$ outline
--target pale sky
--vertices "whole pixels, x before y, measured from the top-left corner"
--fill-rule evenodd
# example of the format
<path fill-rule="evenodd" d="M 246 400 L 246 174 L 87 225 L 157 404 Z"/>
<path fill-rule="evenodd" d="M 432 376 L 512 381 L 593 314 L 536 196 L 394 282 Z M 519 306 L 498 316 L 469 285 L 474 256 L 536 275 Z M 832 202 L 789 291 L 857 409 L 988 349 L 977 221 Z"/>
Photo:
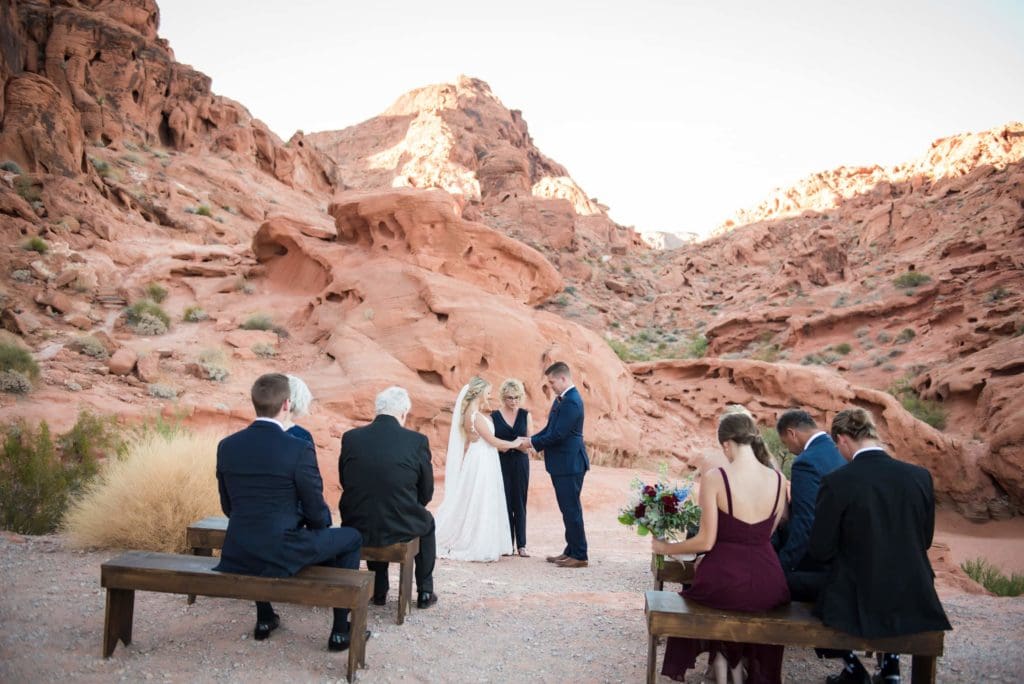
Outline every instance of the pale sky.
<path fill-rule="evenodd" d="M 809 174 L 843 165 L 894 164 L 921 156 L 933 139 L 1024 119 L 1024 0 L 877 0 L 846 2 L 777 0 L 570 0 L 496 2 L 379 0 L 161 0 L 161 36 L 168 39 L 177 59 L 211 76 L 215 93 L 238 100 L 285 140 L 299 129 L 309 132 L 344 128 L 375 116 L 407 90 L 468 75 L 483 79 L 506 107 L 521 110 L 540 151 L 564 165 L 587 193 L 609 206 L 614 220 L 644 230 L 708 232 L 738 209 L 756 205 L 775 187 L 788 185 Z"/>

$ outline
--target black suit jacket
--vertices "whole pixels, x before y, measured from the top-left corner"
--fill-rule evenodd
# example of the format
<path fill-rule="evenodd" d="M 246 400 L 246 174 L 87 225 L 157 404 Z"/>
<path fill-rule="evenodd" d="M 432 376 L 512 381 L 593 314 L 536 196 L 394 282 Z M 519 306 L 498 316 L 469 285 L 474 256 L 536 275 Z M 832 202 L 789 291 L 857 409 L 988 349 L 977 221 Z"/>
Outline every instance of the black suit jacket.
<path fill-rule="evenodd" d="M 808 553 L 816 559 L 830 564 L 828 578 L 816 604 L 816 612 L 825 624 L 855 635 L 867 637 L 884 637 L 951 628 L 934 588 L 934 575 L 927 556 L 934 529 L 934 495 L 931 475 L 926 469 L 896 460 L 880 449 L 862 452 L 849 464 L 823 477 L 818 497 Z"/>
<path fill-rule="evenodd" d="M 417 432 L 403 428 L 393 416 L 379 415 L 368 425 L 348 431 L 343 435 L 339 462 L 339 478 L 343 490 L 339 506 L 343 525 L 355 528 L 361 533 L 365 546 L 384 546 L 427 535 L 434 527 L 433 515 L 425 508 L 433 496 L 434 482 L 428 438 Z"/>
<path fill-rule="evenodd" d="M 312 445 L 305 440 L 289 435 L 274 423 L 257 420 L 248 427 L 222 440 L 217 449 L 217 477 L 222 509 L 229 520 L 218 570 L 243 574 L 278 577 L 290 576 L 322 556 L 323 532 L 332 525 L 330 512 L 323 498 L 323 485 Z"/>

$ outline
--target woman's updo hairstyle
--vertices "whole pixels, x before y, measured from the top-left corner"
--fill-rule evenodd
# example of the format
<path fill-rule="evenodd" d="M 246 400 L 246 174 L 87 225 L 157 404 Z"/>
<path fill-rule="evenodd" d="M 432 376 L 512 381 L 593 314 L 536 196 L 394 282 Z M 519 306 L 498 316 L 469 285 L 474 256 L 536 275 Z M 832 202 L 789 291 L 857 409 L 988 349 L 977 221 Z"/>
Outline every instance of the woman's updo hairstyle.
<path fill-rule="evenodd" d="M 467 409 L 472 402 L 483 394 L 490 385 L 487 381 L 477 376 L 473 376 L 467 384 L 467 390 L 462 400 L 460 408 L 460 415 L 465 418 Z M 465 436 L 464 424 L 459 426 L 463 432 L 463 436 Z"/>
<path fill-rule="evenodd" d="M 832 421 L 831 428 L 831 435 L 833 440 L 837 440 L 839 435 L 846 435 L 858 442 L 867 439 L 879 440 L 877 429 L 871 414 L 863 408 L 851 408 L 839 412 Z"/>
<path fill-rule="evenodd" d="M 717 434 L 719 444 L 729 441 L 739 444 L 749 445 L 752 449 L 757 460 L 762 464 L 773 469 L 779 469 L 770 454 L 751 415 L 745 412 L 727 412 L 720 417 Z"/>

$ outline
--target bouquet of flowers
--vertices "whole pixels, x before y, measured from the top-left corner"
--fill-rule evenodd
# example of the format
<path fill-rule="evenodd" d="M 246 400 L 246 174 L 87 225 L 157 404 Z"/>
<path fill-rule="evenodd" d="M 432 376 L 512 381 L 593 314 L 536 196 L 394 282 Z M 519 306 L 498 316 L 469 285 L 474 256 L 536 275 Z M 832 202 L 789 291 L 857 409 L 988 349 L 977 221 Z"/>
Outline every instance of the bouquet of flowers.
<path fill-rule="evenodd" d="M 646 484 L 636 477 L 631 484 L 632 496 L 627 506 L 621 510 L 618 521 L 627 526 L 636 526 L 637 534 L 644 536 L 649 533 L 660 539 L 671 540 L 680 536 L 684 538 L 696 534 L 701 516 L 701 509 L 691 498 L 694 483 L 692 476 L 680 484 L 667 484 L 667 467 L 663 466 L 659 471 L 659 480 L 652 484 Z M 663 567 L 664 558 L 659 554 L 656 560 L 658 567 Z"/>

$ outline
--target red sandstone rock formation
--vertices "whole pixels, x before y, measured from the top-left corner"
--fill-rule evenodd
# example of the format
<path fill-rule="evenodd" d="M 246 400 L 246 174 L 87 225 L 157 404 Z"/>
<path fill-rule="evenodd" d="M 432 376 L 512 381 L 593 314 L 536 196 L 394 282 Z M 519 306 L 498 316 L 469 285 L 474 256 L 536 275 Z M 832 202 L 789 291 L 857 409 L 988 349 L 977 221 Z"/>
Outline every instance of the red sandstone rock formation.
<path fill-rule="evenodd" d="M 1021 334 L 1024 126 L 940 140 L 925 159 L 896 171 L 874 169 L 829 173 L 749 216 L 759 222 L 672 252 L 651 252 L 533 145 L 521 113 L 506 110 L 483 82 L 468 78 L 404 95 L 384 115 L 342 131 L 295 136 L 285 145 L 241 106 L 211 93 L 208 77 L 175 61 L 168 45 L 157 37 L 158 11 L 151 1 L 90 0 L 76 3 L 0 3 L 0 160 L 24 172 L 0 171 L 0 234 L 8 248 L 0 257 L 0 323 L 34 349 L 43 378 L 27 399 L 0 395 L 4 416 L 42 416 L 66 425 L 80 405 L 133 417 L 160 411 L 224 430 L 249 419 L 247 389 L 254 375 L 272 370 L 294 371 L 309 380 L 319 407 L 306 421 L 316 437 L 326 481 L 334 483 L 338 440 L 343 429 L 371 418 L 373 394 L 387 384 L 402 383 L 413 393 L 413 425 L 429 435 L 440 463 L 454 394 L 470 375 L 522 377 L 539 423 L 549 404 L 539 374 L 554 359 L 569 360 L 588 406 L 587 437 L 595 462 L 622 466 L 666 460 L 691 465 L 711 447 L 713 420 L 725 402 L 746 402 L 767 425 L 782 408 L 802 403 L 824 420 L 849 402 L 872 408 L 898 455 L 932 468 L 941 497 L 972 518 L 1004 515 L 1024 507 L 1020 423 Z M 121 312 L 153 283 L 167 287 L 171 330 L 153 337 L 128 329 Z M 914 419 L 882 390 L 904 375 L 921 396 L 943 402 L 950 425 L 941 433 Z M 607 335 L 652 356 L 684 357 L 699 334 L 707 337 L 709 354 L 719 358 L 624 365 L 605 341 Z M 239 334 L 238 326 L 262 314 L 282 333 Z M 897 287 L 892 280 L 912 267 L 931 279 L 918 287 Z M 82 354 L 82 335 L 92 336 L 114 361 Z M 45 255 L 20 248 L 30 235 L 47 240 Z M 811 356 L 831 369 L 802 368 L 788 364 Z M 170 390 L 176 404 L 156 398 Z"/>

